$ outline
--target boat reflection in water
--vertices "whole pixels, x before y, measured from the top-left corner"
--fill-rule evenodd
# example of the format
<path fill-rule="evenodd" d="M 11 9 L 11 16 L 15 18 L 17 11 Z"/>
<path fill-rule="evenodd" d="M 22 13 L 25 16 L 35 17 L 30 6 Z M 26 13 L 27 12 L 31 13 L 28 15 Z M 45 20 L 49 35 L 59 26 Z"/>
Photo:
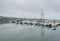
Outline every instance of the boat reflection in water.
<path fill-rule="evenodd" d="M 13 23 L 3 23 L 5 24 L 0 24 L 0 41 L 60 41 L 59 37 L 60 39 L 60 28 L 58 27 L 44 26 L 40 26 L 32 25 L 28 25 L 24 24 L 24 25 Z M 55 31 L 54 32 L 54 30 L 55 30 Z"/>

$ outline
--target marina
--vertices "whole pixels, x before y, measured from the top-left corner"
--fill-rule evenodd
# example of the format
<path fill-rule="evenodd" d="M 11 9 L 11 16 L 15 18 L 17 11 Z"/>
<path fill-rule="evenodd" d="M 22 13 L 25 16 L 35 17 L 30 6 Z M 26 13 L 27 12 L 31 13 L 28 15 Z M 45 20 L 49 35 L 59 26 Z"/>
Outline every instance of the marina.
<path fill-rule="evenodd" d="M 24 25 L 25 24 L 30 25 L 43 26 L 48 26 L 53 27 L 60 26 L 60 20 L 52 19 L 45 19 L 44 17 L 45 13 L 44 15 L 44 9 L 41 9 L 41 16 L 40 14 L 41 18 L 40 19 L 36 18 L 35 19 L 27 18 L 22 18 L 13 20 L 9 20 L 13 23 L 15 22 L 17 24 L 23 24 Z"/>
<path fill-rule="evenodd" d="M 60 41 L 60 0 L 0 0 L 0 41 Z"/>

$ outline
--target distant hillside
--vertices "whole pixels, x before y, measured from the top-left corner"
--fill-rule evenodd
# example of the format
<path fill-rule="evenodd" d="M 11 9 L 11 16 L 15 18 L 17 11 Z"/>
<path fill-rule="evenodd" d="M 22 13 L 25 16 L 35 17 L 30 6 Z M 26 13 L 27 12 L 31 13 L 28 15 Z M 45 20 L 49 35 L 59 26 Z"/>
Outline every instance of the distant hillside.
<path fill-rule="evenodd" d="M 6 17 L 0 16 L 0 22 L 9 22 L 9 20 L 22 20 L 20 19 L 25 20 L 36 21 L 34 20 L 39 21 L 43 20 L 41 19 L 32 19 L 26 18 L 22 18 L 10 17 Z M 53 21 L 51 19 L 42 19 L 44 20 L 46 21 L 47 20 Z M 60 23 L 60 20 L 53 20 L 55 21 Z M 4 21 L 5 20 L 7 21 Z"/>

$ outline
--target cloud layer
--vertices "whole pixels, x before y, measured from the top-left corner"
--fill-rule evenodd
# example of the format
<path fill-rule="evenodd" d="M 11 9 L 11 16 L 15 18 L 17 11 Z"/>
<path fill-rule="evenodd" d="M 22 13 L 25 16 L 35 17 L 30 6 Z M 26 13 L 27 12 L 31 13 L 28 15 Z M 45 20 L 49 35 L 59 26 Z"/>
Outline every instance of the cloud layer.
<path fill-rule="evenodd" d="M 45 18 L 52 19 L 60 19 L 59 16 L 60 18 L 60 1 L 58 0 L 0 0 L 0 15 L 2 16 L 15 17 L 24 17 L 33 18 L 31 17 L 36 18 L 41 18 L 41 8 L 44 8 L 44 14 Z"/>

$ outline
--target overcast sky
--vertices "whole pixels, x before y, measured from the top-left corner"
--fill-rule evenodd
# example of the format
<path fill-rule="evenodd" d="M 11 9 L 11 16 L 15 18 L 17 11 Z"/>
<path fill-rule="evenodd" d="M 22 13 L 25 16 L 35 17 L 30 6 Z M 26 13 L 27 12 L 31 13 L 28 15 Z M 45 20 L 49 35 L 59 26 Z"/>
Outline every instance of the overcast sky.
<path fill-rule="evenodd" d="M 60 0 L 0 0 L 0 16 L 4 16 L 13 17 L 24 17 L 33 18 L 31 17 L 36 18 L 41 18 L 41 8 L 44 8 L 44 16 L 47 20 L 47 18 L 50 19 L 60 19 Z"/>

